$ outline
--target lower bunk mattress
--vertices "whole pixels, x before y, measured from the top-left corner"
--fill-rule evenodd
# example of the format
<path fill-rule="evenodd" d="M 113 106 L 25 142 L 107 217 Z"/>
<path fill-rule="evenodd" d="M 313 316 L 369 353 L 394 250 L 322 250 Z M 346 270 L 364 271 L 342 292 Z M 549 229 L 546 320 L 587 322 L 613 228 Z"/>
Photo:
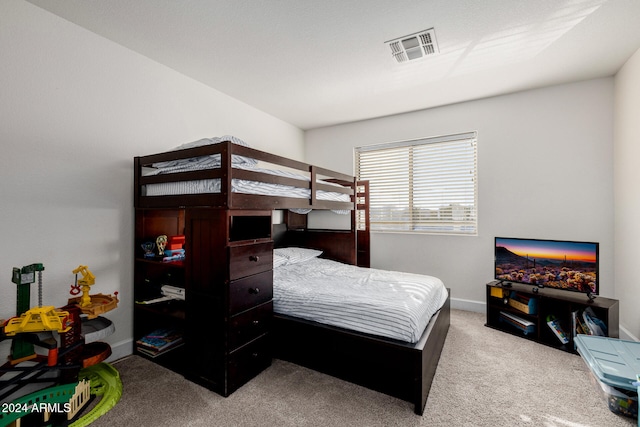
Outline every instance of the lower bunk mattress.
<path fill-rule="evenodd" d="M 307 320 L 400 341 L 414 343 L 419 340 L 431 318 L 442 306 L 448 297 L 448 293 L 442 281 L 435 277 L 425 275 L 358 267 L 316 257 L 297 262 L 293 257 L 278 266 L 274 265 L 274 312 Z M 274 257 L 280 259 L 277 248 Z"/>

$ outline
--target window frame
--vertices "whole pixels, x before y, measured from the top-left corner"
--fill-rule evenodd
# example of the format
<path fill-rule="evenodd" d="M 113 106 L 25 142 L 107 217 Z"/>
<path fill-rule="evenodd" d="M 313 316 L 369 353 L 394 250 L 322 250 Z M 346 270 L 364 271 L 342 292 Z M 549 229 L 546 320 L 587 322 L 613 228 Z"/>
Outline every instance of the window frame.
<path fill-rule="evenodd" d="M 371 232 L 474 236 L 478 236 L 478 135 L 477 131 L 431 137 L 427 137 L 354 147 L 354 169 L 357 180 L 370 180 L 370 192 L 369 196 Z M 435 185 L 424 185 L 429 182 L 438 182 L 440 186 L 448 187 L 441 205 L 434 207 L 435 198 L 426 194 L 435 192 Z M 385 182 L 388 194 L 390 186 L 401 184 L 401 193 L 406 200 L 402 201 L 394 207 L 391 201 L 395 196 L 384 195 Z M 388 168 L 397 168 L 395 177 L 386 176 L 377 185 L 372 170 L 377 167 L 386 171 L 382 174 L 389 175 Z M 443 167 L 436 166 L 432 168 L 427 163 L 434 160 L 444 161 Z M 452 188 L 462 185 L 462 195 L 456 195 Z M 471 181 L 465 183 L 465 178 L 466 170 L 471 176 Z M 380 216 L 387 216 L 386 221 L 376 218 L 376 209 Z M 399 177 L 405 167 L 408 173 L 406 177 Z M 382 160 L 386 152 L 392 160 Z M 403 151 L 407 151 L 406 158 L 402 158 Z M 464 148 L 464 144 L 469 144 L 469 150 Z M 429 174 L 435 175 L 426 180 Z M 394 215 L 400 218 L 394 220 Z"/>

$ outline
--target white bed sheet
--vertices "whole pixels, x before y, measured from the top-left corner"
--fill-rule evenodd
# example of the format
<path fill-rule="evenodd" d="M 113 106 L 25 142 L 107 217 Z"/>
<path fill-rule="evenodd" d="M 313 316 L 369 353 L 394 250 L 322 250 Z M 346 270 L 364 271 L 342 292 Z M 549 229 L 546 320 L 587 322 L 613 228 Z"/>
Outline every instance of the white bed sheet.
<path fill-rule="evenodd" d="M 146 185 L 146 196 L 174 196 L 186 194 L 197 194 L 220 193 L 220 178 L 189 181 L 166 182 Z M 266 196 L 275 196 L 290 197 L 302 199 L 309 199 L 311 195 L 311 190 L 307 188 L 293 187 L 289 185 L 273 184 L 265 182 L 251 181 L 240 179 L 231 179 L 231 191 L 235 193 L 254 194 Z M 241 165 L 235 165 L 234 168 L 266 173 L 273 175 L 289 177 L 308 181 L 305 177 L 288 172 L 279 170 L 263 169 Z M 341 202 L 350 202 L 351 198 L 349 194 L 318 190 L 315 197 L 319 200 L 329 200 Z M 308 213 L 312 209 L 291 209 L 299 213 Z M 336 210 L 332 211 L 341 214 L 349 214 L 349 210 Z M 330 185 L 339 185 L 331 183 L 323 183 Z"/>
<path fill-rule="evenodd" d="M 145 195 L 151 196 L 220 193 L 221 179 L 212 179 L 181 181 L 152 184 L 146 185 Z M 296 198 L 309 199 L 311 193 L 310 189 L 306 188 L 238 179 L 232 179 L 232 192 L 258 195 L 279 196 Z M 264 169 L 238 164 L 233 168 L 248 170 L 297 179 L 309 182 L 305 177 L 287 171 Z M 351 201 L 349 194 L 318 190 L 316 196 L 318 200 L 341 201 L 346 202 Z M 308 213 L 312 209 L 291 209 L 299 213 Z M 350 210 L 334 210 L 335 213 L 348 214 Z M 338 184 L 322 182 L 326 184 L 339 186 Z M 157 174 L 154 170 L 153 174 Z"/>
<path fill-rule="evenodd" d="M 197 194 L 220 193 L 221 179 L 205 179 L 201 180 L 182 181 L 151 184 L 145 185 L 144 196 L 190 195 Z M 142 168 L 142 175 L 145 176 L 211 169 L 221 167 L 221 154 L 209 155 L 154 163 L 151 167 Z M 238 193 L 310 199 L 312 190 L 306 188 L 237 179 L 232 179 L 232 192 Z M 273 175 L 297 179 L 308 182 L 308 178 L 304 176 L 283 170 L 261 169 L 255 166 L 259 163 L 254 159 L 236 155 L 232 155 L 232 167 L 240 169 L 255 171 Z M 230 135 L 226 135 L 222 137 L 206 138 L 178 146 L 174 150 L 217 144 L 227 140 L 235 144 L 250 147 L 247 143 L 240 139 Z M 317 200 L 340 201 L 350 202 L 351 198 L 348 194 L 318 190 L 316 194 Z M 304 215 L 312 209 L 298 208 L 290 210 Z M 350 210 L 334 210 L 335 213 L 348 214 Z M 319 180 L 319 182 L 330 185 L 341 186 L 337 184 Z"/>
<path fill-rule="evenodd" d="M 274 269 L 274 312 L 378 336 L 414 343 L 418 341 L 431 318 L 442 306 L 448 297 L 448 293 L 442 281 L 435 277 L 425 275 L 365 268 L 340 263 L 325 259 L 316 258 L 295 264 L 288 264 Z"/>

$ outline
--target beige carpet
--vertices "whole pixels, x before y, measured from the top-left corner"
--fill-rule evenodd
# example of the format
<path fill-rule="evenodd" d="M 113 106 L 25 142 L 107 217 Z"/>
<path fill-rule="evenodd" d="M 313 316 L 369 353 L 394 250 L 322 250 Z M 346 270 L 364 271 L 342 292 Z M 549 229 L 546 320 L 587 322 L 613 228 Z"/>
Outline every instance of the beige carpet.
<path fill-rule="evenodd" d="M 139 357 L 129 357 L 113 364 L 120 372 L 124 387 L 122 399 L 112 410 L 94 423 L 92 427 L 129 426 L 133 427 L 188 426 L 509 426 L 605 427 L 637 425 L 635 420 L 619 416 L 609 411 L 604 399 L 590 382 L 588 370 L 580 357 L 540 345 L 485 327 L 483 314 L 453 310 L 450 329 L 423 417 L 415 415 L 412 404 L 276 359 L 272 366 L 226 399 L 186 380 L 180 376 Z"/>

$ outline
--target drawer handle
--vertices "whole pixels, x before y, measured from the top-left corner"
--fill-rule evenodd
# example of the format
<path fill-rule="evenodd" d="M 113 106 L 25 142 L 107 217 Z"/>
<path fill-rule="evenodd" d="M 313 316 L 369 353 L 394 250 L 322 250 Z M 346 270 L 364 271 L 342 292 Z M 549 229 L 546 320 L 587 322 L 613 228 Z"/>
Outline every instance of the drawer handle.
<path fill-rule="evenodd" d="M 257 358 L 259 357 L 259 353 L 257 352 L 253 352 L 252 355 L 253 358 Z"/>
<path fill-rule="evenodd" d="M 249 288 L 249 293 L 252 294 L 259 294 L 259 288 L 257 287 L 255 288 Z"/>
<path fill-rule="evenodd" d="M 252 325 L 255 326 L 257 326 L 261 323 L 257 320 L 253 320 L 255 321 L 252 321 Z"/>
<path fill-rule="evenodd" d="M 249 256 L 249 260 L 253 262 L 258 262 L 259 260 L 259 256 L 254 255 L 250 255 L 252 256 Z"/>

